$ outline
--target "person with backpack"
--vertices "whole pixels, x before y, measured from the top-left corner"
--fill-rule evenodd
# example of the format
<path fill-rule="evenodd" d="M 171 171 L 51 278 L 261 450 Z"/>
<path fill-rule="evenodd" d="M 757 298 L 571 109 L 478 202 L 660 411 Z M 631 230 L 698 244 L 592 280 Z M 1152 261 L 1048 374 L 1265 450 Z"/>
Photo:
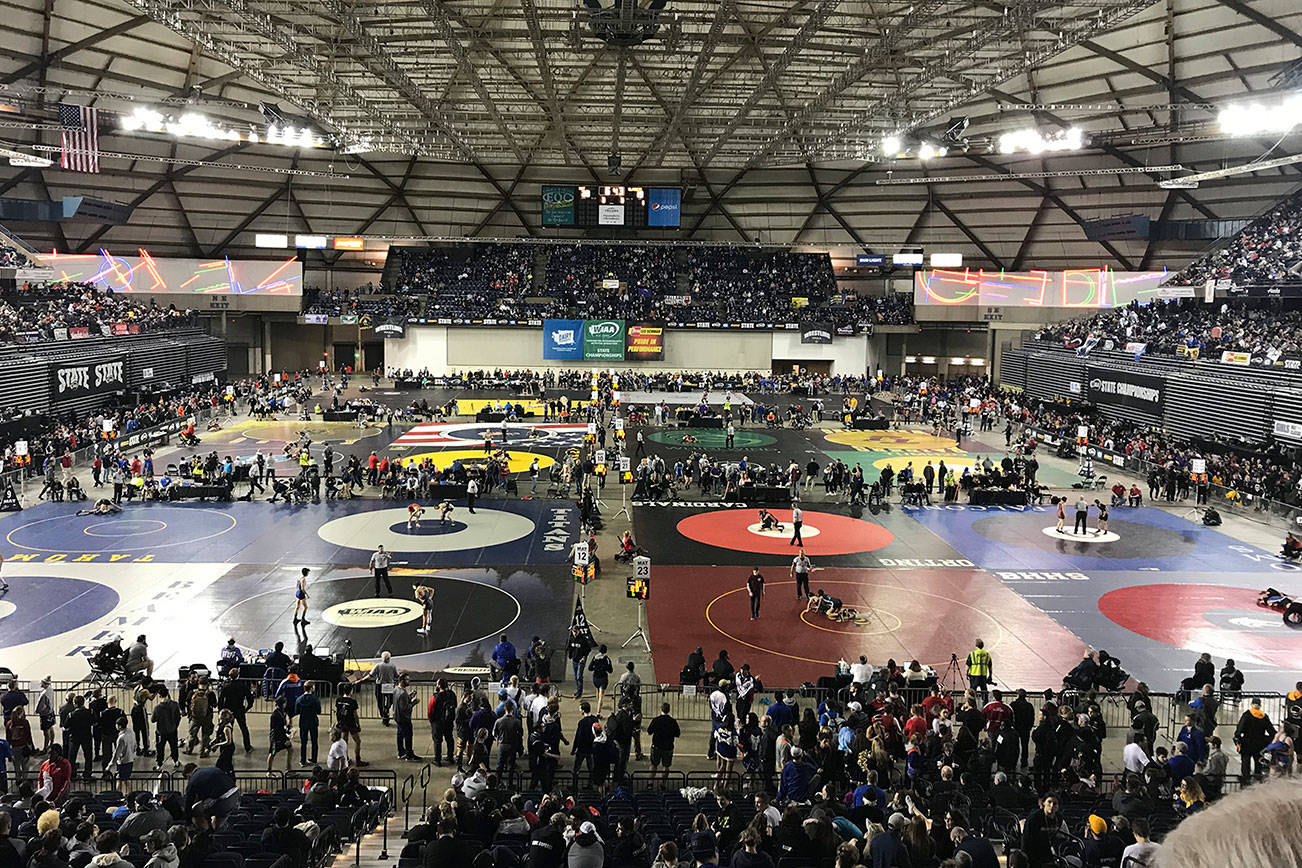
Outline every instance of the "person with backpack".
<path fill-rule="evenodd" d="M 633 661 L 628 661 L 626 665 L 626 671 L 619 680 L 619 698 L 620 704 L 626 704 L 629 708 L 633 718 L 634 727 L 633 734 L 633 741 L 636 759 L 641 762 L 644 758 L 640 738 L 642 717 L 641 680 L 635 671 L 635 665 Z"/>
<path fill-rule="evenodd" d="M 191 755 L 197 745 L 201 748 L 200 756 L 205 758 L 210 755 L 211 743 L 214 727 L 214 713 L 217 702 L 215 693 L 211 690 L 210 683 L 204 676 L 189 694 L 187 708 L 189 724 L 189 738 L 184 752 Z"/>
<path fill-rule="evenodd" d="M 443 763 L 443 753 L 445 745 L 449 762 L 454 760 L 454 746 L 455 721 L 457 710 L 457 700 L 455 694 L 448 685 L 446 679 L 438 679 L 436 690 L 427 707 L 427 713 L 435 757 L 435 764 L 441 767 Z"/>

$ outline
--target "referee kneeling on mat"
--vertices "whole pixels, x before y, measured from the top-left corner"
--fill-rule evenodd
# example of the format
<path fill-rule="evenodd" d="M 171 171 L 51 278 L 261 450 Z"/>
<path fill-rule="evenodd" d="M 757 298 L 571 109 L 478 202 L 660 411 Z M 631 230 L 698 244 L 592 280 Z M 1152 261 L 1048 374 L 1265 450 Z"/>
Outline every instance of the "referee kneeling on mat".
<path fill-rule="evenodd" d="M 390 597 L 394 594 L 389 578 L 389 567 L 391 563 L 391 555 L 385 550 L 383 545 L 379 545 L 370 558 L 370 566 L 374 574 L 375 586 L 375 598 L 380 596 L 381 581 L 383 581 L 386 592 Z"/>

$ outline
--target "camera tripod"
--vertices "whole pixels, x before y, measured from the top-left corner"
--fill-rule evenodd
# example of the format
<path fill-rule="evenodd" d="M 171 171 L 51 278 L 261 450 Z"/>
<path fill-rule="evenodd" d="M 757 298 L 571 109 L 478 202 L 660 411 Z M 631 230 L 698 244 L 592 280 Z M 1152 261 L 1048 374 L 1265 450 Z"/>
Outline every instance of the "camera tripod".
<path fill-rule="evenodd" d="M 951 652 L 951 658 L 945 670 L 938 679 L 938 685 L 944 690 L 956 691 L 963 688 L 965 676 L 956 654 Z"/>

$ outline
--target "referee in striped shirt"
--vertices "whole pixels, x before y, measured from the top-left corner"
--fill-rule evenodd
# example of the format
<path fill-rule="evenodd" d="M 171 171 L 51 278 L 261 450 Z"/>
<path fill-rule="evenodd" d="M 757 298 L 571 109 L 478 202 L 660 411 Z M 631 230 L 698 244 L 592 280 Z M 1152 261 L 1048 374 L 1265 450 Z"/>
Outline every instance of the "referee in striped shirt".
<path fill-rule="evenodd" d="M 391 555 L 385 551 L 383 545 L 379 545 L 370 558 L 370 566 L 374 574 L 375 586 L 375 598 L 380 596 L 381 581 L 383 581 L 386 592 L 390 597 L 394 594 L 389 578 L 389 568 L 391 561 Z"/>

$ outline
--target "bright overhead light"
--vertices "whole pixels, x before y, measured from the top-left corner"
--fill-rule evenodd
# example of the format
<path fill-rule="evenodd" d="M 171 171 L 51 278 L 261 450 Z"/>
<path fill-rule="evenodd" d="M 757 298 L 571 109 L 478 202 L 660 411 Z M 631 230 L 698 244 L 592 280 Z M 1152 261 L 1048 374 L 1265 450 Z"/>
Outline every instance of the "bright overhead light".
<path fill-rule="evenodd" d="M 947 153 L 947 148 L 934 146 L 927 142 L 923 142 L 920 146 L 918 152 L 918 160 L 925 161 L 938 157 L 944 157 Z"/>
<path fill-rule="evenodd" d="M 1257 102 L 1228 106 L 1218 114 L 1218 124 L 1222 132 L 1235 136 L 1246 136 L 1267 133 L 1286 133 L 1302 123 L 1302 93 L 1288 97 L 1279 104 L 1265 105 Z"/>
<path fill-rule="evenodd" d="M 895 135 L 891 135 L 883 139 L 882 144 L 883 153 L 889 156 L 895 156 L 901 153 L 903 149 L 901 137 Z"/>
<path fill-rule="evenodd" d="M 210 141 L 247 142 L 253 144 L 260 142 L 298 148 L 324 146 L 325 140 L 306 127 L 300 129 L 289 126 L 279 127 L 272 124 L 261 138 L 256 131 L 251 129 L 244 134 L 232 127 L 227 127 L 198 112 L 188 111 L 179 117 L 169 116 L 151 108 L 139 106 L 130 114 L 123 116 L 120 125 L 124 132 L 143 132 L 165 134 L 180 138 L 196 138 Z"/>
<path fill-rule="evenodd" d="M 1051 134 L 1047 136 L 1034 129 L 1027 129 L 1006 133 L 999 137 L 998 147 L 1001 154 L 1011 154 L 1022 151 L 1032 154 L 1078 150 L 1084 147 L 1084 133 L 1078 128 L 1073 127 L 1066 130 Z"/>

